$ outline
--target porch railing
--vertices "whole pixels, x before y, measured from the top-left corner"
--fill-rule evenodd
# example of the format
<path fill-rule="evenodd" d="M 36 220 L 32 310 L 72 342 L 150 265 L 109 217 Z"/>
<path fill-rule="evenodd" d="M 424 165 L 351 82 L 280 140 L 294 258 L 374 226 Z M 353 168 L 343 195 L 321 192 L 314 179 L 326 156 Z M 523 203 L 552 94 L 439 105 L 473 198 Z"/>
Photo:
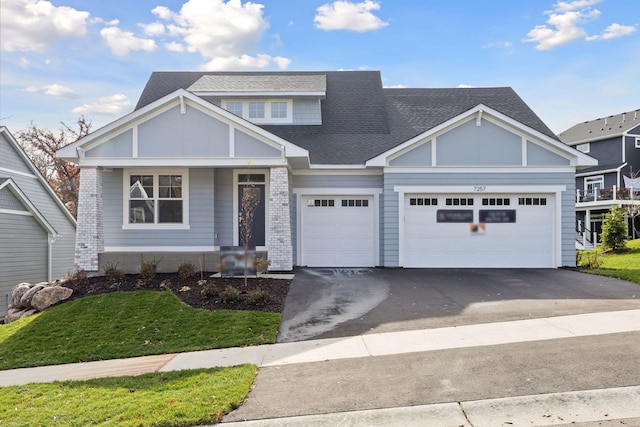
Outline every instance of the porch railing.
<path fill-rule="evenodd" d="M 640 191 L 636 189 L 632 191 L 627 188 L 618 188 L 614 186 L 609 188 L 598 189 L 592 192 L 586 192 L 578 189 L 576 192 L 576 203 L 592 202 L 597 201 L 629 201 L 631 200 L 640 202 Z"/>
<path fill-rule="evenodd" d="M 593 248 L 597 246 L 597 234 L 593 232 L 585 226 L 582 221 L 578 220 L 576 223 L 576 241 L 581 245 L 583 249 Z"/>

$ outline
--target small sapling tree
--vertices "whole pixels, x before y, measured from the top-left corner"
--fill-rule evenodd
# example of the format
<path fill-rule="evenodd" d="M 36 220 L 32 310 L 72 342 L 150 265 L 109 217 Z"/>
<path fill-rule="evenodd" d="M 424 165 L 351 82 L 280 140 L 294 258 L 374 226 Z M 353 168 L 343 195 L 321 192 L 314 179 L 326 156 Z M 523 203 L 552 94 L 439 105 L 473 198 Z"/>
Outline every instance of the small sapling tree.
<path fill-rule="evenodd" d="M 616 206 L 614 206 L 605 216 L 602 227 L 603 229 L 601 236 L 602 246 L 607 250 L 615 251 L 625 248 L 627 239 L 627 225 L 625 219 L 625 214 L 623 210 Z"/>
<path fill-rule="evenodd" d="M 256 209 L 260 202 L 260 189 L 251 184 L 243 187 L 239 217 L 239 223 L 240 239 L 244 249 L 244 275 L 245 285 L 247 287 L 249 263 L 249 252 L 250 242 L 252 235 L 253 222 Z"/>

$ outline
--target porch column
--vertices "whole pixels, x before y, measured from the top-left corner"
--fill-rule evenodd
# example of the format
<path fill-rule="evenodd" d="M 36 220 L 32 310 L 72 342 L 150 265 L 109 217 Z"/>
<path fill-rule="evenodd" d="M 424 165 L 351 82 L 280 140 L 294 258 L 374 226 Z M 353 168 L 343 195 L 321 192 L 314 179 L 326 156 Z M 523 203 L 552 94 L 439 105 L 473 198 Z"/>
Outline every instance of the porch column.
<path fill-rule="evenodd" d="M 104 251 L 103 210 L 102 183 L 102 170 L 97 167 L 82 167 L 80 173 L 80 183 L 78 205 L 75 252 L 75 264 L 77 269 L 81 269 L 87 271 L 98 271 L 99 267 L 98 254 Z"/>
<path fill-rule="evenodd" d="M 286 167 L 272 167 L 270 170 L 269 195 L 269 239 L 267 248 L 268 252 L 268 259 L 272 262 L 268 270 L 279 271 L 289 271 L 293 269 L 292 262 L 291 223 L 290 216 L 288 170 Z"/>

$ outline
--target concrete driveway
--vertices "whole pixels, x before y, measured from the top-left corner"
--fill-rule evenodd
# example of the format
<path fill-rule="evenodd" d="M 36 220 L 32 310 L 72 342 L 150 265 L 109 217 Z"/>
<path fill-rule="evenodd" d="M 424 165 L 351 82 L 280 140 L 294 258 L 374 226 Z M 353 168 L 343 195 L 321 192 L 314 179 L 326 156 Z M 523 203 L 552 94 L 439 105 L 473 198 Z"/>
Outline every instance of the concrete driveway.
<path fill-rule="evenodd" d="M 285 304 L 278 342 L 300 341 L 310 339 L 344 337 L 364 334 L 435 328 L 566 315 L 640 308 L 640 286 L 629 282 L 562 269 L 322 269 L 300 268 L 295 271 L 295 277 Z"/>

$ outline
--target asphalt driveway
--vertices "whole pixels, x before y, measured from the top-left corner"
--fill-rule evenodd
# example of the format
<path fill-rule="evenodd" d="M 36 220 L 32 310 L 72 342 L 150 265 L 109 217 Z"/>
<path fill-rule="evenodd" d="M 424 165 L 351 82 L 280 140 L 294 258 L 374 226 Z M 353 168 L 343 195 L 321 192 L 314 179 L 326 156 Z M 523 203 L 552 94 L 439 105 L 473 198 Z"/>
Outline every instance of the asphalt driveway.
<path fill-rule="evenodd" d="M 566 315 L 640 308 L 640 286 L 629 282 L 562 269 L 322 269 L 300 268 L 295 270 L 295 277 L 285 304 L 278 342 L 284 342 L 352 336 L 366 334 L 454 326 Z"/>

